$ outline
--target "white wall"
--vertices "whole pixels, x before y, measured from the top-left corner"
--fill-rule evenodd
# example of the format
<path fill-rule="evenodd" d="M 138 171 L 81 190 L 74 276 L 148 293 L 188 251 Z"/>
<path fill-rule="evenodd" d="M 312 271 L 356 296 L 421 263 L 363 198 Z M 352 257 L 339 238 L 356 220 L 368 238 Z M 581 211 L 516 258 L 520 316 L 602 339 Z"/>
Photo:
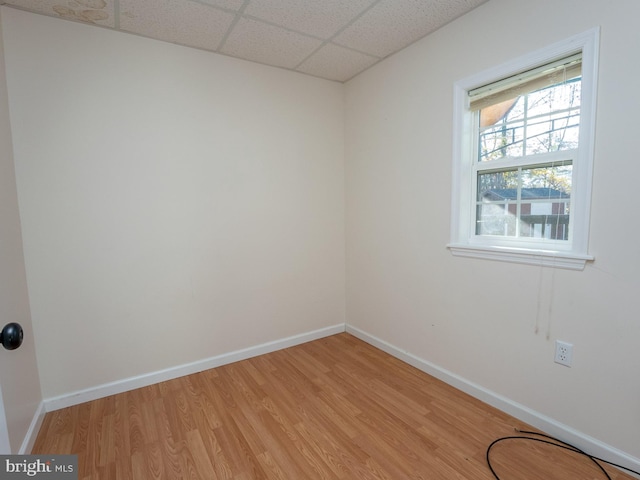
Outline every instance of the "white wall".
<path fill-rule="evenodd" d="M 9 351 L 0 347 L 0 381 L 1 389 L 0 400 L 3 404 L 0 408 L 0 414 L 4 410 L 10 450 L 6 449 L 7 445 L 0 439 L 1 453 L 19 453 L 42 400 L 34 344 L 34 334 L 29 307 L 17 198 L 9 113 L 7 99 L 7 91 L 3 50 L 3 37 L 2 26 L 0 21 L 0 329 L 8 322 L 18 322 L 24 328 L 24 342 L 18 350 Z M 0 10 L 0 20 L 4 12 Z"/>
<path fill-rule="evenodd" d="M 340 84 L 126 34 L 4 8 L 3 13 L 8 86 L 27 274 L 43 394 L 47 398 L 180 365 L 344 322 L 344 251 L 343 88 Z"/>
<path fill-rule="evenodd" d="M 640 167 L 637 157 L 637 119 L 640 103 L 637 93 L 640 63 L 635 60 L 640 43 L 640 3 L 634 0 L 542 0 L 534 2 L 493 0 L 350 81 L 346 88 L 346 149 L 347 319 L 350 324 L 394 346 L 536 412 L 639 458 L 640 392 L 639 372 L 640 346 L 640 253 L 636 245 L 640 232 L 634 201 Z M 600 69 L 590 249 L 596 260 L 580 272 L 453 257 L 445 246 L 449 242 L 452 145 L 453 82 L 599 25 L 601 29 Z M 572 369 L 553 363 L 555 339 L 575 344 Z"/>
<path fill-rule="evenodd" d="M 457 375 L 639 458 L 640 386 L 636 375 L 640 357 L 638 252 L 634 240 L 640 232 L 632 209 L 637 165 L 634 144 L 640 65 L 630 60 L 640 45 L 640 32 L 635 24 L 640 8 L 636 1 L 560 0 L 521 1 L 493 0 L 347 83 L 345 111 L 342 85 L 142 38 L 2 8 L 13 142 L 28 281 L 43 395 L 50 397 L 193 361 L 344 321 L 344 202 L 343 161 L 346 157 L 347 322 Z M 454 81 L 598 25 L 602 26 L 597 134 L 590 249 L 597 259 L 581 273 L 453 257 L 448 251 L 451 185 L 452 89 Z M 575 343 L 573 368 L 553 364 L 555 338 Z M 18 256 L 9 264 L 18 274 L 18 312 L 29 318 Z M 9 130 L 7 114 L 0 116 L 0 133 L 5 150 Z M 9 210 L 10 224 L 16 226 L 15 197 Z M 3 152 L 2 168 L 11 168 L 11 153 Z M 14 229 L 11 251 L 19 252 L 19 237 Z M 11 196 L 11 182 L 1 188 Z"/>

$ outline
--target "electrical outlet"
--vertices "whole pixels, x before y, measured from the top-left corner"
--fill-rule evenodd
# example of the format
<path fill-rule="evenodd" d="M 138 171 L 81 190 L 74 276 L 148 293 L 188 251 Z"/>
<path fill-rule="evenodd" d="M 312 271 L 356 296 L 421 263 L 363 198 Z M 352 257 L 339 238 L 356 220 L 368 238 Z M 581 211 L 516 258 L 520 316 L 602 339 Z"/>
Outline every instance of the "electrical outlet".
<path fill-rule="evenodd" d="M 573 345 L 564 341 L 556 340 L 556 344 L 555 355 L 554 361 L 559 364 L 571 367 L 572 362 L 573 350 Z"/>

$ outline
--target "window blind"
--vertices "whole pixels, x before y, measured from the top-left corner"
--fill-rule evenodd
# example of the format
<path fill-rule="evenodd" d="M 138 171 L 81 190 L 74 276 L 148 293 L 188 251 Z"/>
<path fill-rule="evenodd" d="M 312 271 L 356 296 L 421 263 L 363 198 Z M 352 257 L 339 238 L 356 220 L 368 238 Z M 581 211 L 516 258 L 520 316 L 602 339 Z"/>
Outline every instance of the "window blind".
<path fill-rule="evenodd" d="M 471 90 L 468 93 L 470 101 L 470 111 L 480 110 L 486 107 L 510 100 L 522 95 L 547 87 L 568 81 L 581 76 L 582 54 L 579 53 L 550 63 Z"/>

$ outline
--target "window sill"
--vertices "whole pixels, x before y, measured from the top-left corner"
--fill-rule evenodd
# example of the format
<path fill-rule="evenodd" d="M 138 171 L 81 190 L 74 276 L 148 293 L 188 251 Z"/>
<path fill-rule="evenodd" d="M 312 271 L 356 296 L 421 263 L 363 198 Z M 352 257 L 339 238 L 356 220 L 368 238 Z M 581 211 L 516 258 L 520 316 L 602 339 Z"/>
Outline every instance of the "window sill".
<path fill-rule="evenodd" d="M 564 252 L 518 248 L 481 246 L 461 244 L 451 244 L 447 245 L 452 254 L 456 256 L 478 258 L 524 264 L 560 268 L 574 270 L 583 270 L 587 261 L 594 261 L 594 256 Z"/>

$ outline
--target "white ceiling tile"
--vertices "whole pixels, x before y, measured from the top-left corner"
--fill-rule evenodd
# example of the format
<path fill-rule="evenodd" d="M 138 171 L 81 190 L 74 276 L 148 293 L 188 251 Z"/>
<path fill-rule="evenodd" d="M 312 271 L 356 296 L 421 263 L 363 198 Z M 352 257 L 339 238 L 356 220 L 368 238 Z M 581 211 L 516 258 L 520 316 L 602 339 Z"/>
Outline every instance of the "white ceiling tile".
<path fill-rule="evenodd" d="M 9 4 L 28 10 L 44 14 L 87 23 L 105 26 L 113 28 L 115 26 L 114 13 L 114 0 L 9 0 Z"/>
<path fill-rule="evenodd" d="M 238 22 L 220 51 L 229 55 L 266 64 L 288 68 L 294 68 L 322 44 L 319 40 L 264 23 L 248 19 L 242 18 Z"/>
<path fill-rule="evenodd" d="M 331 37 L 376 0 L 321 0 L 253 0 L 244 11 L 245 14 L 300 32 L 326 39 Z"/>
<path fill-rule="evenodd" d="M 314 54 L 295 70 L 328 79 L 342 82 L 348 80 L 360 72 L 377 62 L 378 58 L 367 55 L 330 43 L 325 45 Z"/>
<path fill-rule="evenodd" d="M 382 0 L 369 10 L 340 34 L 333 39 L 334 42 L 375 56 L 384 57 L 410 44 L 482 3 L 487 0 Z"/>
<path fill-rule="evenodd" d="M 0 0 L 1 4 L 51 16 L 68 19 L 134 33 L 160 40 L 222 53 L 251 61 L 290 69 L 329 79 L 346 80 L 383 58 L 403 48 L 489 0 Z"/>
<path fill-rule="evenodd" d="M 220 44 L 235 17 L 234 14 L 196 2 L 188 1 L 177 2 L 173 0 L 120 0 L 120 29 L 127 31 L 174 43 L 212 50 L 216 50 Z"/>
<path fill-rule="evenodd" d="M 239 11 L 244 4 L 244 0 L 192 0 L 194 1 L 216 7 L 237 11 Z"/>

